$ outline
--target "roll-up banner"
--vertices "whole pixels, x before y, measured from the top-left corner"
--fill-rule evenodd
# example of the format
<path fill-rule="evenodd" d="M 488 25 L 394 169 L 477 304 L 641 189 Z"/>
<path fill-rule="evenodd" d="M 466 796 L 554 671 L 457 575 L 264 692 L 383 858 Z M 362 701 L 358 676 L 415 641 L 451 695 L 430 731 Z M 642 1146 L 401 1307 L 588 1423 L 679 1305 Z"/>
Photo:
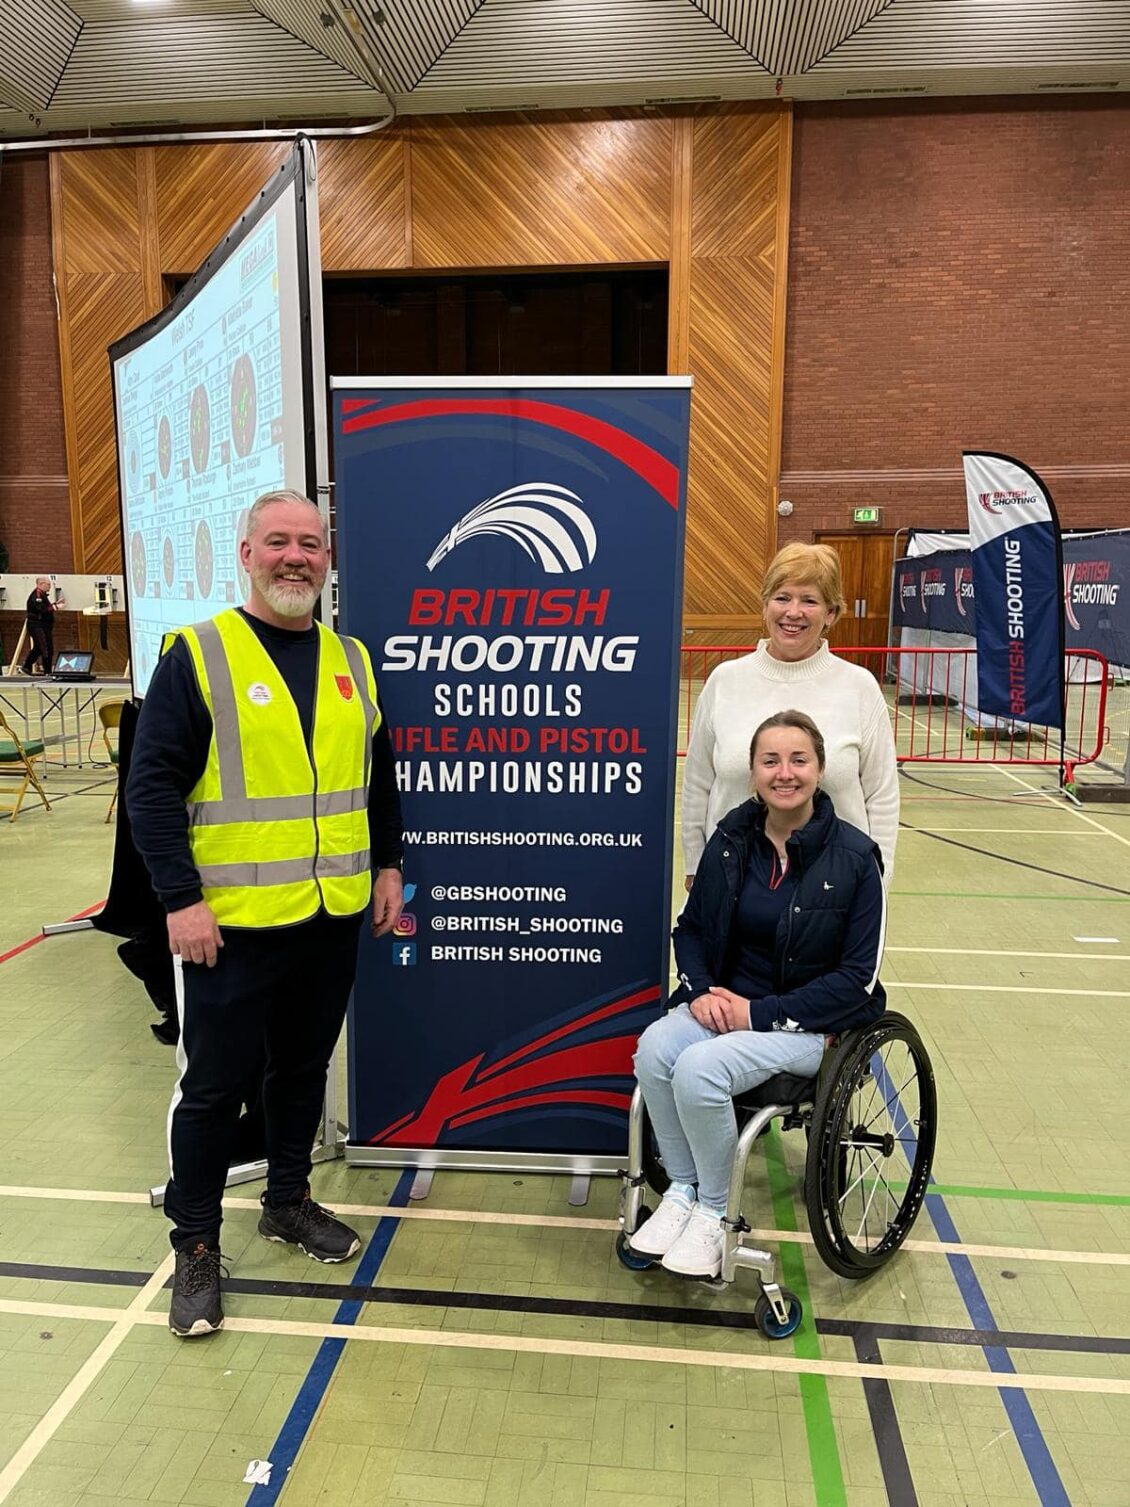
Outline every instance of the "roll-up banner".
<path fill-rule="evenodd" d="M 534 379 L 438 383 L 335 380 L 336 525 L 341 629 L 369 645 L 390 727 L 405 824 L 406 909 L 394 937 L 364 939 L 349 1026 L 350 1161 L 397 1165 L 509 1167 L 609 1171 L 623 1158 L 636 1036 L 658 1014 L 667 991 L 679 644 L 690 383 L 688 379 Z"/>
<path fill-rule="evenodd" d="M 973 585 L 977 604 L 976 633 L 980 712 L 1060 729 L 1064 729 L 1064 644 L 1063 569 L 1059 522 L 1049 491 L 1035 474 L 1012 457 L 986 452 L 963 452 L 972 555 Z"/>

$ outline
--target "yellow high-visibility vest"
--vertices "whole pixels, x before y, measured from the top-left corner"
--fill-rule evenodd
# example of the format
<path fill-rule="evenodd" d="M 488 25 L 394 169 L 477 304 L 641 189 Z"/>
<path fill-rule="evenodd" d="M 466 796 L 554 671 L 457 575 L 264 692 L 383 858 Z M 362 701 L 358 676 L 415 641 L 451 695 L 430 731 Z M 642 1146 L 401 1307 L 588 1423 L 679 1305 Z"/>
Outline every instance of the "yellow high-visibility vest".
<path fill-rule="evenodd" d="M 352 915 L 367 907 L 372 886 L 367 809 L 373 735 L 380 723 L 375 680 L 368 653 L 357 640 L 339 635 L 319 624 L 319 651 L 311 752 L 307 749 L 296 705 L 272 658 L 239 612 L 229 609 L 211 620 L 167 634 L 163 648 L 181 636 L 191 654 L 201 695 L 211 716 L 213 730 L 205 771 L 187 798 L 190 849 L 206 899 L 221 926 L 267 928 L 297 924 L 323 909 L 332 916 Z"/>

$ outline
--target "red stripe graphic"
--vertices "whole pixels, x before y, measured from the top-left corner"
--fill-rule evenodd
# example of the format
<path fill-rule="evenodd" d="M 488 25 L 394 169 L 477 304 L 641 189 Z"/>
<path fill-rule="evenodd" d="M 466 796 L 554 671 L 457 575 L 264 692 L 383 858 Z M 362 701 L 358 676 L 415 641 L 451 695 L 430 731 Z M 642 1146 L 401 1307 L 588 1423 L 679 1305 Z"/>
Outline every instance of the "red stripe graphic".
<path fill-rule="evenodd" d="M 480 1082 L 490 1078 L 513 1063 L 567 1035 L 572 1035 L 602 1019 L 659 998 L 659 986 L 653 986 L 600 1008 L 533 1041 L 485 1069 L 478 1077 Z"/>
<path fill-rule="evenodd" d="M 474 399 L 428 399 L 399 404 L 387 409 L 358 413 L 344 421 L 343 429 L 346 434 L 389 423 L 456 414 L 499 415 L 528 420 L 575 435 L 619 459 L 650 485 L 671 506 L 677 508 L 679 500 L 679 469 L 649 446 L 611 424 L 560 405 L 537 400 L 514 398 Z M 343 400 L 343 411 L 346 403 L 360 400 Z"/>
<path fill-rule="evenodd" d="M 481 1053 L 438 1079 L 421 1111 L 406 1125 L 401 1121 L 372 1137 L 370 1144 L 393 1144 L 434 1145 L 443 1129 L 455 1115 L 463 1115 L 486 1104 L 500 1104 L 523 1091 L 578 1079 L 631 1075 L 636 1036 L 624 1035 L 556 1052 L 499 1075 L 485 1084 L 471 1081 L 482 1059 Z M 588 1091 L 580 1087 L 572 1097 L 579 1097 Z"/>
<path fill-rule="evenodd" d="M 608 1091 L 597 1091 L 587 1090 L 579 1093 L 572 1091 L 550 1092 L 537 1095 L 527 1096 L 495 1106 L 489 1106 L 455 1117 L 450 1123 L 450 1128 L 454 1129 L 479 1119 L 506 1114 L 529 1107 L 555 1103 L 576 1104 L 580 1103 L 602 1105 L 627 1111 L 630 1104 L 630 1095 Z"/>

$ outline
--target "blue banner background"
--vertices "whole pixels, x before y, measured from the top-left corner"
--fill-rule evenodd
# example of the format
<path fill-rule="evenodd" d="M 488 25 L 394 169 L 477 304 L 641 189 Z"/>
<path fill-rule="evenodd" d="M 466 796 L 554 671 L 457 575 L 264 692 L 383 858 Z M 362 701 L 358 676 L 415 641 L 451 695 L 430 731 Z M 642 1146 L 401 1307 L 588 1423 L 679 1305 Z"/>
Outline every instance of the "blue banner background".
<path fill-rule="evenodd" d="M 405 870 L 414 935 L 363 941 L 350 1026 L 350 1141 L 395 1146 L 607 1154 L 623 1151 L 634 1038 L 658 1013 L 668 977 L 672 823 L 689 388 L 657 382 L 654 388 L 348 389 L 336 393 L 335 444 L 340 626 L 370 646 L 401 774 L 407 844 Z M 579 571 L 550 574 L 508 534 L 474 534 L 426 569 L 439 543 L 473 507 L 519 484 L 539 482 L 570 489 L 596 531 L 596 556 Z M 390 639 L 638 637 L 633 668 L 586 671 L 393 669 L 410 650 Z M 483 624 L 410 622 L 415 591 L 579 591 L 606 602 L 602 623 L 515 624 Z M 440 793 L 417 789 L 426 764 L 438 782 L 440 766 L 515 766 L 522 787 L 527 767 L 555 762 L 597 771 L 597 789 L 575 794 L 509 794 L 487 788 Z M 471 698 L 508 685 L 530 688 L 540 711 L 446 716 L 437 709 L 437 686 L 470 687 Z M 618 729 L 636 753 L 539 751 L 563 729 Z M 514 902 L 449 898 L 467 886 L 548 889 L 566 898 Z M 531 739 L 529 752 L 468 749 L 468 739 L 514 728 Z M 515 961 L 512 951 L 534 948 L 599 952 L 600 961 Z M 535 931 L 536 925 L 580 925 L 586 921 L 623 927 L 616 932 Z M 501 958 L 448 960 L 435 949 L 501 949 Z M 436 839 L 437 834 L 503 835 L 498 844 Z M 504 841 L 513 834 L 546 834 L 527 847 Z M 609 794 L 603 788 L 614 764 L 622 771 Z"/>

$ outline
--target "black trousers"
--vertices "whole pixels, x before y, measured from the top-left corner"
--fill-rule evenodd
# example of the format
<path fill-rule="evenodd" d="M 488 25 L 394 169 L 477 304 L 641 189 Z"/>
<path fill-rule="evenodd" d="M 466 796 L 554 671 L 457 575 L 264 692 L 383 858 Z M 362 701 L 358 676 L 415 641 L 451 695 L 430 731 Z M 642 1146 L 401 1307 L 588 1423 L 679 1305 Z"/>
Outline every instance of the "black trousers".
<path fill-rule="evenodd" d="M 182 1070 L 169 1111 L 170 1175 L 163 1207 L 173 1223 L 171 1242 L 176 1249 L 198 1243 L 218 1247 L 224 1182 L 235 1150 L 238 1116 L 258 1075 L 261 1079 L 268 1166 L 267 1199 L 276 1206 L 300 1199 L 310 1176 L 312 1147 L 321 1114 L 328 1063 L 339 1035 L 355 976 L 362 914 L 347 918 L 320 916 L 296 926 L 259 931 L 223 929 L 224 944 L 214 968 L 189 963 L 183 966 L 182 1030 L 176 1058 Z"/>
<path fill-rule="evenodd" d="M 53 639 L 54 623 L 51 621 L 29 620 L 27 625 L 31 643 L 23 664 L 24 673 L 30 673 L 36 660 L 40 660 L 44 674 L 50 674 L 53 666 Z"/>

